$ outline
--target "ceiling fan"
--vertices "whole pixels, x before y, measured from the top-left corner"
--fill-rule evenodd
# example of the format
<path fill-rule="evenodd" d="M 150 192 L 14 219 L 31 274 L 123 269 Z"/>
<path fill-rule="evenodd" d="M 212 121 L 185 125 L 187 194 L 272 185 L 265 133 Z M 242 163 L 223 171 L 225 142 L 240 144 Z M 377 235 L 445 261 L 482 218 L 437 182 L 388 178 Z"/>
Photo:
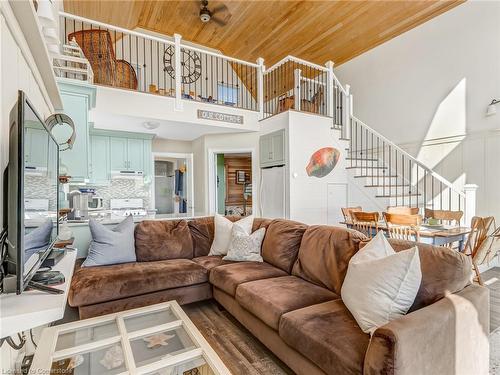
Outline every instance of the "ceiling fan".
<path fill-rule="evenodd" d="M 200 20 L 204 23 L 207 23 L 211 21 L 222 27 L 226 25 L 227 22 L 224 19 L 216 17 L 215 15 L 227 12 L 228 10 L 227 6 L 223 4 L 212 9 L 212 10 L 208 9 L 208 0 L 202 0 L 199 15 Z"/>

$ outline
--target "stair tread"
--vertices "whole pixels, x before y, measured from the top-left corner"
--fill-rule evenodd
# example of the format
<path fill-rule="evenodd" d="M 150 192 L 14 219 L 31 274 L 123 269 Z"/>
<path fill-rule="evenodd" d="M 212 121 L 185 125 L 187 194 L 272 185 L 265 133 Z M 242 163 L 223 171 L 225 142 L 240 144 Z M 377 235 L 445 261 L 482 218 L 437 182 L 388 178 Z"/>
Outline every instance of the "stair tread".
<path fill-rule="evenodd" d="M 376 195 L 377 198 L 390 198 L 403 197 L 418 196 L 422 196 L 422 194 L 420 193 L 412 193 L 410 194 L 400 194 L 382 195 Z"/>
<path fill-rule="evenodd" d="M 388 188 L 399 187 L 410 187 L 410 185 L 400 185 L 390 184 L 382 185 L 378 184 L 380 185 L 364 185 L 364 187 L 368 187 L 370 188 L 375 187 L 379 187 L 383 188 L 384 187 Z"/>
<path fill-rule="evenodd" d="M 396 178 L 400 177 L 396 175 L 390 176 L 386 175 L 382 176 L 372 175 L 356 175 L 358 176 L 354 176 L 354 178 L 360 178 L 365 177 L 363 178 L 370 177 L 371 179 L 371 177 L 375 178 L 377 177 L 386 178 Z"/>
<path fill-rule="evenodd" d="M 365 158 L 361 159 L 362 158 L 349 157 L 344 158 L 347 160 L 351 160 L 368 161 L 379 161 L 379 159 L 370 158 L 366 159 Z"/>
<path fill-rule="evenodd" d="M 348 169 L 355 169 L 362 168 L 369 169 L 367 168 L 374 169 L 386 169 L 389 167 L 383 166 L 369 166 L 371 167 L 363 166 L 349 166 L 345 168 Z"/>

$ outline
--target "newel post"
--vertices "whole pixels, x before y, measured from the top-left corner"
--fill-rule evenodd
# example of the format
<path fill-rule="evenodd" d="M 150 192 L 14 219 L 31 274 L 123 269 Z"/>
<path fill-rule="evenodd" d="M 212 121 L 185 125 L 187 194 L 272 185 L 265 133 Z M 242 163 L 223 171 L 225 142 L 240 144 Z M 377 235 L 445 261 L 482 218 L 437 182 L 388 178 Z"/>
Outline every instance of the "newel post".
<path fill-rule="evenodd" d="M 465 194 L 465 206 L 464 223 L 466 226 L 470 226 L 472 218 L 476 215 L 476 196 L 478 185 L 474 184 L 465 184 L 463 189 Z"/>
<path fill-rule="evenodd" d="M 294 109 L 298 111 L 302 110 L 301 109 L 301 89 L 300 91 L 301 83 L 301 69 L 295 69 L 294 74 Z"/>
<path fill-rule="evenodd" d="M 174 57 L 175 67 L 174 65 L 175 73 L 175 110 L 180 111 L 183 109 L 182 103 L 182 94 L 181 90 L 182 78 L 181 53 L 181 39 L 183 37 L 179 34 L 174 34 L 175 50 Z"/>
<path fill-rule="evenodd" d="M 333 69 L 334 65 L 333 61 L 329 60 L 331 61 L 327 61 L 325 65 L 328 70 L 327 73 L 327 79 L 328 85 L 326 90 L 327 94 L 327 116 L 332 117 L 333 119 L 334 111 L 334 76 Z"/>
<path fill-rule="evenodd" d="M 264 59 L 260 57 L 257 60 L 258 67 L 257 78 L 257 97 L 259 109 L 259 118 L 261 121 L 264 117 L 264 81 L 263 77 L 265 72 Z"/>

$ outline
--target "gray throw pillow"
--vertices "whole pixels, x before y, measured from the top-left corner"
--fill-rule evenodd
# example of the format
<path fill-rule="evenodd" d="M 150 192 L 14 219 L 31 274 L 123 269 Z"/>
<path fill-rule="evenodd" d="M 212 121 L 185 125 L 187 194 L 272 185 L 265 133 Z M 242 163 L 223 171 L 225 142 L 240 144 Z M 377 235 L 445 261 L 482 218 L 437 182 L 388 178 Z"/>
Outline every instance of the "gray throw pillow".
<path fill-rule="evenodd" d="M 50 244 L 51 243 L 53 226 L 54 225 L 50 218 L 43 221 L 44 222 L 36 228 L 25 234 L 24 240 L 25 258 L 25 262 L 33 254 L 43 251 L 45 251 Z"/>
<path fill-rule="evenodd" d="M 134 237 L 134 224 L 132 216 L 129 216 L 113 229 L 109 229 L 104 225 L 91 218 L 89 224 L 92 238 L 87 257 L 81 267 L 108 265 L 131 262 L 135 262 L 136 260 Z"/>

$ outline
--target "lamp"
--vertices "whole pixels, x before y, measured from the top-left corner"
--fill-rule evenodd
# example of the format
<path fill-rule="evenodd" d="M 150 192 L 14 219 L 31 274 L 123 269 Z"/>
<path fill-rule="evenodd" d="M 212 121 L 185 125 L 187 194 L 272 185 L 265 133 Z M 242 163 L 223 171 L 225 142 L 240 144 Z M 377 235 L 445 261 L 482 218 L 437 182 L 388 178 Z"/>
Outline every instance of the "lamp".
<path fill-rule="evenodd" d="M 493 99 L 491 103 L 488 105 L 486 113 L 486 116 L 491 116 L 496 114 L 496 110 L 495 105 L 499 103 L 500 103 L 500 100 L 494 99 Z"/>

